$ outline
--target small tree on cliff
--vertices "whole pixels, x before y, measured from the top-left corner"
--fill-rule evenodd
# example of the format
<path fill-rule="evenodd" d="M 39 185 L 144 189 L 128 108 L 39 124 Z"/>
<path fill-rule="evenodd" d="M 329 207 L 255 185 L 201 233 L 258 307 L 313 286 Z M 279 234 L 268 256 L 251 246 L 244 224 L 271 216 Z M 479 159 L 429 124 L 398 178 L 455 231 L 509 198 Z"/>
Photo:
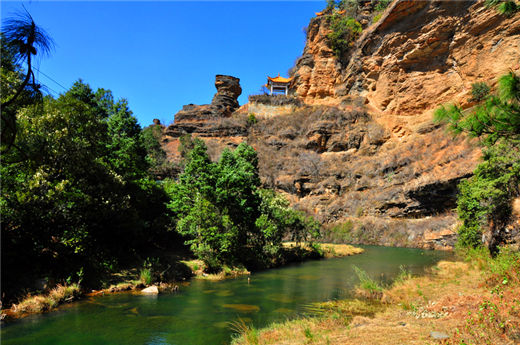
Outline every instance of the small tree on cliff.
<path fill-rule="evenodd" d="M 332 49 L 337 57 L 341 60 L 346 55 L 356 39 L 357 39 L 362 31 L 362 26 L 356 19 L 343 16 L 338 13 L 334 13 L 329 19 L 331 32 L 327 36 L 330 42 Z"/>
<path fill-rule="evenodd" d="M 478 137 L 483 145 L 483 161 L 477 168 L 473 177 L 460 184 L 460 194 L 458 200 L 458 213 L 462 223 L 459 232 L 459 245 L 466 247 L 476 247 L 482 244 L 483 228 L 490 226 L 490 235 L 485 240 L 493 252 L 503 240 L 503 229 L 511 214 L 511 200 L 520 194 L 520 78 L 512 72 L 499 78 L 497 93 L 484 98 L 482 102 L 470 112 L 464 112 L 461 107 L 454 105 L 442 106 L 435 111 L 435 120 L 448 123 L 450 130 L 456 134 L 465 133 L 472 137 Z"/>

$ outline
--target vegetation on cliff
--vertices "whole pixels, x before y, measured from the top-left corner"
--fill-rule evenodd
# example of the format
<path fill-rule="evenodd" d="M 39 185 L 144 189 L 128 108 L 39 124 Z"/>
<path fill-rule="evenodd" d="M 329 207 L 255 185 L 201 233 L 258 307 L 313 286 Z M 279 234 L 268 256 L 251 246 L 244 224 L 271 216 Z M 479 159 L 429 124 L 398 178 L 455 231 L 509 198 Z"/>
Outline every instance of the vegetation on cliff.
<path fill-rule="evenodd" d="M 520 5 L 515 1 L 509 0 L 503 1 L 505 0 L 486 0 L 486 5 L 490 7 L 495 7 L 499 13 L 510 16 L 511 15 L 515 14 L 516 12 L 520 11 Z"/>
<path fill-rule="evenodd" d="M 328 35 L 332 49 L 337 56 L 341 58 L 347 53 L 352 46 L 354 41 L 358 38 L 362 30 L 361 24 L 356 19 L 347 17 L 335 12 L 330 18 L 330 27 L 332 31 Z"/>
<path fill-rule="evenodd" d="M 512 200 L 520 194 L 520 78 L 512 72 L 499 78 L 497 94 L 484 96 L 482 92 L 484 88 L 478 84 L 474 85 L 473 97 L 481 99 L 481 103 L 469 111 L 465 111 L 457 105 L 441 106 L 435 113 L 437 121 L 445 121 L 449 123 L 449 127 L 455 134 L 466 133 L 473 137 L 478 137 L 483 146 L 483 161 L 476 169 L 473 177 L 461 183 L 457 210 L 462 223 L 459 229 L 459 245 L 475 247 L 481 245 L 483 241 L 487 243 L 492 251 L 496 251 L 498 245 L 506 240 L 504 230 L 510 218 L 512 209 Z M 483 232 L 487 238 L 483 238 Z"/>

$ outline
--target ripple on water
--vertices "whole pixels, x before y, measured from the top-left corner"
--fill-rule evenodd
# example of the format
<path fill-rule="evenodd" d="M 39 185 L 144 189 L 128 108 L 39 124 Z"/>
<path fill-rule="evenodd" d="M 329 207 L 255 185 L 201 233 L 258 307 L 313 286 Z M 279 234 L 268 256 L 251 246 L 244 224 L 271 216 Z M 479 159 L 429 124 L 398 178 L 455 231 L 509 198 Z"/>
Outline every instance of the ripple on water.
<path fill-rule="evenodd" d="M 289 304 L 294 302 L 294 298 L 291 296 L 286 295 L 281 293 L 277 294 L 271 294 L 267 296 L 267 299 L 278 302 Z"/>
<path fill-rule="evenodd" d="M 139 314 L 137 307 L 133 308 L 128 310 L 129 314 L 126 315 L 130 316 L 138 316 Z"/>
<path fill-rule="evenodd" d="M 319 276 L 311 275 L 301 275 L 297 277 L 298 279 L 303 280 L 317 280 L 321 278 Z"/>
<path fill-rule="evenodd" d="M 274 310 L 275 313 L 284 314 L 291 314 L 295 311 L 294 310 L 286 308 L 279 308 Z"/>
<path fill-rule="evenodd" d="M 234 295 L 234 293 L 230 290 L 221 290 L 223 291 L 218 291 L 218 292 L 214 294 L 221 297 L 225 297 Z"/>
<path fill-rule="evenodd" d="M 240 304 L 223 304 L 222 306 L 225 308 L 233 309 L 237 311 L 247 313 L 258 312 L 260 309 L 260 307 L 256 305 Z"/>

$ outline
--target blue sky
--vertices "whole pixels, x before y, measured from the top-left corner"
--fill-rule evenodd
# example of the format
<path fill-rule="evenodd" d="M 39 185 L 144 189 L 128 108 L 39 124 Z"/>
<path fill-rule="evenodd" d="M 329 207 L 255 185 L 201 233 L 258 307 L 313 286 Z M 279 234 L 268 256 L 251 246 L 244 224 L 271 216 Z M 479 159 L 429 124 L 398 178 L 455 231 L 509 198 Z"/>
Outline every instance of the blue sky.
<path fill-rule="evenodd" d="M 267 76 L 275 76 L 279 73 L 284 76 L 303 51 L 305 40 L 303 29 L 316 12 L 325 7 L 326 1 L 222 1 L 193 2 L 165 1 L 152 2 L 94 1 L 89 2 L 69 1 L 22 1 L 37 24 L 44 28 L 56 42 L 55 50 L 50 56 L 40 60 L 39 69 L 43 74 L 36 75 L 42 83 L 59 93 L 65 90 L 46 77 L 50 77 L 67 89 L 79 78 L 90 84 L 94 89 L 100 87 L 112 90 L 116 98 L 126 98 L 142 126 L 147 126 L 155 117 L 167 124 L 173 122 L 173 116 L 185 104 L 209 104 L 215 92 L 214 81 L 215 74 L 228 74 L 240 78 L 243 92 L 239 100 L 240 104 L 246 103 L 248 94 L 258 93 Z M 1 1 L 2 20 L 23 8 L 20 1 Z"/>

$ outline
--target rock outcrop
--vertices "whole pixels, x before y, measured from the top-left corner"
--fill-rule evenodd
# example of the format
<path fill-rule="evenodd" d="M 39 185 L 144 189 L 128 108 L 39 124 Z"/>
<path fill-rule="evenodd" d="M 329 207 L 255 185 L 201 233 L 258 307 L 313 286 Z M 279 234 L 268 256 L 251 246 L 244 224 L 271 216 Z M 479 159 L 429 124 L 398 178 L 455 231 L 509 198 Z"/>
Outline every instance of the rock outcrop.
<path fill-rule="evenodd" d="M 307 29 L 307 42 L 302 55 L 296 62 L 293 87 L 297 95 L 307 104 L 339 104 L 336 97 L 335 86 L 341 82 L 341 67 L 328 43 L 327 35 L 330 31 L 327 22 L 327 16 L 321 16 L 312 19 Z"/>
<path fill-rule="evenodd" d="M 186 105 L 174 116 L 174 123 L 165 129 L 163 139 L 163 145 L 171 161 L 177 161 L 180 159 L 178 148 L 180 143 L 179 139 L 182 135 L 191 134 L 195 137 L 205 137 L 212 147 L 231 146 L 235 146 L 242 141 L 244 136 L 247 136 L 247 129 L 245 121 L 236 121 L 232 118 L 232 114 L 239 108 L 238 98 L 242 92 L 239 78 L 225 75 L 216 75 L 215 81 L 215 85 L 217 92 L 214 96 L 211 104 L 201 105 L 196 105 L 192 104 Z"/>

